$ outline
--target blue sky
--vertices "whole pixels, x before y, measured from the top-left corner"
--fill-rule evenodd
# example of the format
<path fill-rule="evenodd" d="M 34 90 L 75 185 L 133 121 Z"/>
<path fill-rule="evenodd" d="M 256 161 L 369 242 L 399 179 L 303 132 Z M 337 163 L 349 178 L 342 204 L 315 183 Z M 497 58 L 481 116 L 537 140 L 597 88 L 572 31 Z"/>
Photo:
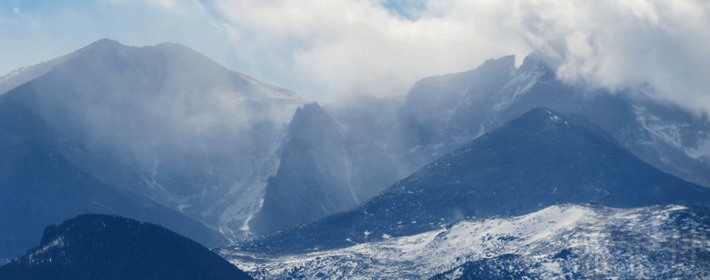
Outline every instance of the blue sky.
<path fill-rule="evenodd" d="M 157 6 L 144 5 L 127 2 L 123 5 L 118 2 L 95 0 L 42 1 L 4 0 L 0 4 L 0 56 L 3 62 L 0 66 L 0 73 L 5 73 L 20 67 L 35 64 L 73 51 L 101 38 L 111 38 L 129 45 L 151 45 L 166 41 L 183 43 L 225 64 L 230 64 L 229 55 L 232 49 L 223 31 L 213 27 L 200 16 L 189 14 L 179 14 Z"/>
<path fill-rule="evenodd" d="M 294 90 L 308 99 L 327 101 L 344 95 L 361 94 L 384 96 L 403 94 L 418 79 L 428 76 L 472 69 L 487 59 L 515 53 L 519 64 L 524 55 L 534 50 L 541 50 L 559 59 L 558 75 L 571 82 L 582 80 L 612 89 L 651 84 L 659 96 L 688 106 L 707 110 L 710 106 L 710 80 L 706 76 L 710 68 L 710 0 L 604 0 L 596 1 L 514 0 L 506 1 L 484 0 L 331 0 L 327 1 L 261 0 L 74 0 L 57 1 L 0 0 L 0 75 L 17 68 L 38 63 L 73 51 L 101 38 L 111 38 L 128 45 L 140 46 L 169 41 L 185 44 L 231 69 L 250 75 L 260 80 Z"/>

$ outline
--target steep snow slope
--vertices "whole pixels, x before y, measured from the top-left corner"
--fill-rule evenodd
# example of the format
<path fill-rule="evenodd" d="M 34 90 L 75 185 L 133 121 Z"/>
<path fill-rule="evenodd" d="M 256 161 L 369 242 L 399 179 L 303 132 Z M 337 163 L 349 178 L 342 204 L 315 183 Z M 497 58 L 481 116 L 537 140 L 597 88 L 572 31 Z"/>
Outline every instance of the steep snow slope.
<path fill-rule="evenodd" d="M 708 210 L 674 206 L 622 209 L 580 205 L 562 205 L 550 207 L 523 216 L 482 220 L 465 220 L 449 226 L 420 234 L 355 245 L 343 249 L 319 251 L 298 255 L 276 256 L 254 254 L 226 248 L 219 251 L 226 259 L 259 279 L 294 278 L 364 279 L 426 279 L 438 274 L 437 279 L 455 279 L 473 277 L 518 276 L 510 279 L 526 276 L 535 279 L 592 278 L 660 278 L 681 277 L 685 279 L 699 279 L 710 276 L 710 216 Z M 373 234 L 365 229 L 361 235 Z"/>

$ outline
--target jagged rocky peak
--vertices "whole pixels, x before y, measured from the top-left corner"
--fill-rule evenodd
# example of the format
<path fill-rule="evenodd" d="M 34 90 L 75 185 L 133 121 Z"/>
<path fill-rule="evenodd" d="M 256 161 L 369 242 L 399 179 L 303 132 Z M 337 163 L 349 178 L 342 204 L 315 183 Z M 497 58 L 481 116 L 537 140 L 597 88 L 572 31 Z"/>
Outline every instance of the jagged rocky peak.
<path fill-rule="evenodd" d="M 494 59 L 490 59 L 486 60 L 483 64 L 479 66 L 476 70 L 481 71 L 492 71 L 496 72 L 513 71 L 515 68 L 515 62 L 516 58 L 515 55 L 509 55 Z"/>
<path fill-rule="evenodd" d="M 510 75 L 516 69 L 515 64 L 515 55 L 509 55 L 498 58 L 486 60 L 484 63 L 472 70 L 428 77 L 422 79 L 416 82 L 409 94 L 410 98 L 420 95 L 441 95 L 447 93 L 437 92 L 442 90 L 461 86 L 470 83 L 471 79 L 480 80 L 479 76 L 500 76 L 501 74 Z"/>
<path fill-rule="evenodd" d="M 286 229 L 305 223 L 311 222 L 334 213 L 348 210 L 369 199 L 400 178 L 396 165 L 376 143 L 369 139 L 351 131 L 347 131 L 333 119 L 316 102 L 304 106 L 296 111 L 281 149 L 281 158 L 277 174 L 269 179 L 261 210 L 250 223 L 250 228 L 257 233 L 264 234 Z"/>
<path fill-rule="evenodd" d="M 520 69 L 531 69 L 535 68 L 540 69 L 546 69 L 550 71 L 554 71 L 553 69 L 559 64 L 558 59 L 556 59 L 552 56 L 538 50 L 539 51 L 534 51 L 530 53 L 523 59 L 523 63 L 521 64 Z"/>
<path fill-rule="evenodd" d="M 344 210 L 355 205 L 355 200 L 349 192 L 349 183 L 346 174 L 348 167 L 348 155 L 345 149 L 345 139 L 341 127 L 316 103 L 311 103 L 297 109 L 290 124 L 283 144 L 280 149 L 280 163 L 276 175 L 270 178 L 266 187 L 263 205 L 260 211 L 250 223 L 251 230 L 263 234 L 299 225 L 336 212 Z"/>
<path fill-rule="evenodd" d="M 309 136 L 313 137 L 337 130 L 338 125 L 320 105 L 316 102 L 312 102 L 298 108 L 294 114 L 293 118 L 290 125 L 289 132 L 291 134 L 296 134 L 300 136 Z M 294 135 L 289 135 L 293 137 Z"/>
<path fill-rule="evenodd" d="M 117 41 L 109 38 L 102 38 L 92 43 L 81 49 L 79 50 L 82 51 L 92 50 L 103 49 L 110 49 L 123 48 L 128 46 L 124 45 Z"/>

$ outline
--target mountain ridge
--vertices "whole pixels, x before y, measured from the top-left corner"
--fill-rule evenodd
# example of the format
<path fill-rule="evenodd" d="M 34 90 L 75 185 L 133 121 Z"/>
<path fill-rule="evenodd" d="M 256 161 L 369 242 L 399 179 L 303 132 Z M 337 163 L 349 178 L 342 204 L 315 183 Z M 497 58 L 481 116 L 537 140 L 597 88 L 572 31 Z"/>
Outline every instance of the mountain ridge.
<path fill-rule="evenodd" d="M 0 278 L 5 279 L 226 279 L 252 279 L 249 276 L 199 244 L 157 225 L 110 215 L 85 214 L 45 228 L 40 244 L 22 256 L 5 265 L 0 267 Z"/>
<path fill-rule="evenodd" d="M 710 264 L 710 249 L 699 244 L 707 241 L 707 227 L 710 223 L 710 211 L 706 208 L 689 207 L 673 205 L 621 209 L 585 204 L 562 204 L 548 207 L 538 211 L 518 216 L 481 219 L 466 219 L 422 233 L 351 245 L 343 248 L 287 255 L 268 255 L 222 248 L 219 253 L 236 265 L 243 267 L 257 279 L 306 278 L 335 277 L 339 278 L 436 279 L 519 279 L 525 276 L 532 279 L 648 278 L 659 279 L 677 278 L 692 279 L 703 279 Z"/>
<path fill-rule="evenodd" d="M 480 137 L 427 165 L 412 175 L 392 185 L 379 195 L 355 210 L 334 215 L 290 231 L 243 243 L 235 247 L 250 251 L 278 254 L 344 247 L 352 244 L 380 240 L 385 236 L 403 236 L 430 230 L 461 219 L 519 215 L 535 211 L 547 206 L 565 203 L 592 203 L 613 207 L 640 207 L 661 204 L 707 205 L 710 200 L 710 190 L 684 181 L 656 169 L 640 160 L 600 128 L 581 117 L 569 117 L 545 108 L 538 108 L 524 114 L 498 129 Z"/>

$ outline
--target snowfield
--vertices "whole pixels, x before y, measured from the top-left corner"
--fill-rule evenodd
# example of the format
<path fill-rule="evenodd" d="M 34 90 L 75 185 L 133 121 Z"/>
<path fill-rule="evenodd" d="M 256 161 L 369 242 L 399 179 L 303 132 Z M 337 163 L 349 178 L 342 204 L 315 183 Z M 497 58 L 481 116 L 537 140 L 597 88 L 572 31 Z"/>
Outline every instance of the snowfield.
<path fill-rule="evenodd" d="M 453 226 L 416 235 L 357 245 L 342 249 L 315 252 L 301 255 L 267 256 L 223 250 L 218 252 L 239 268 L 260 279 L 279 279 L 289 277 L 315 279 L 320 278 L 361 279 L 427 279 L 442 273 L 443 278 L 456 279 L 467 272 L 461 265 L 481 260 L 495 260 L 502 256 L 514 256 L 518 261 L 511 265 L 503 266 L 503 270 L 521 272 L 534 278 L 552 279 L 569 277 L 654 278 L 699 278 L 710 277 L 710 244 L 707 212 L 699 214 L 684 206 L 671 206 L 628 209 L 619 209 L 574 205 L 551 206 L 537 212 L 518 217 L 459 222 Z"/>

